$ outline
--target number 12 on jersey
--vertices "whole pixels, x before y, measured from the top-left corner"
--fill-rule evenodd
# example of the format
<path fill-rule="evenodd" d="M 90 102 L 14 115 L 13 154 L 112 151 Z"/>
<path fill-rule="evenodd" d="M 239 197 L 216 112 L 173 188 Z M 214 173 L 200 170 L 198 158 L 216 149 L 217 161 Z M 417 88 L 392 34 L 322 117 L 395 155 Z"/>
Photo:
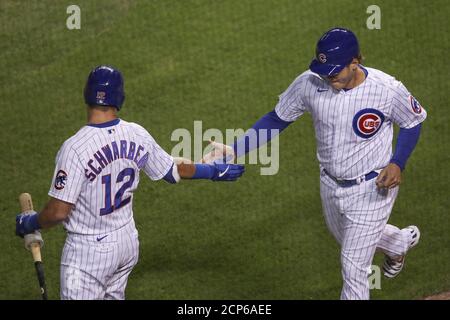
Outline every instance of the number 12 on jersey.
<path fill-rule="evenodd" d="M 130 177 L 128 181 L 124 183 L 116 193 L 114 197 L 114 203 L 112 203 L 111 192 L 111 174 L 106 175 L 102 176 L 102 182 L 105 186 L 105 207 L 100 209 L 100 216 L 106 215 L 111 213 L 116 210 L 128 204 L 131 200 L 131 195 L 123 200 L 122 197 L 126 190 L 131 187 L 134 181 L 135 177 L 135 170 L 132 168 L 126 168 L 119 173 L 117 177 L 116 183 L 124 182 L 123 181 L 126 177 Z"/>

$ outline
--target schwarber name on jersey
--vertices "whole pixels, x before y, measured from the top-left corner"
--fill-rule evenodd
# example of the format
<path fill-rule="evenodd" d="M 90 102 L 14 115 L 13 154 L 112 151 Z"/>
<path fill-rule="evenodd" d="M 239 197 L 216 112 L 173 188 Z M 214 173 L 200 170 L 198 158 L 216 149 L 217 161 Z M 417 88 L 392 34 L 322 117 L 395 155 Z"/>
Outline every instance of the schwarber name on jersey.
<path fill-rule="evenodd" d="M 404 85 L 393 77 L 376 69 L 360 66 L 366 75 L 366 79 L 358 86 L 350 90 L 335 90 L 323 79 L 318 75 L 310 71 L 305 72 L 295 79 L 285 92 L 280 95 L 280 99 L 275 109 L 278 116 L 284 121 L 294 121 L 305 112 L 310 112 L 313 119 L 317 144 L 317 157 L 321 166 L 327 170 L 333 176 L 340 179 L 354 179 L 374 170 L 382 169 L 388 164 L 392 156 L 393 122 L 401 128 L 412 128 L 426 119 L 426 112 L 409 92 Z"/>
<path fill-rule="evenodd" d="M 120 119 L 97 125 L 86 125 L 64 143 L 56 157 L 56 166 L 53 181 L 48 194 L 57 199 L 74 204 L 74 208 L 64 224 L 68 232 L 89 235 L 104 234 L 118 229 L 129 223 L 133 217 L 132 207 L 133 193 L 139 184 L 139 173 L 141 169 L 153 180 L 159 180 L 167 173 L 173 164 L 173 158 L 162 149 L 145 129 L 134 123 L 130 123 Z"/>

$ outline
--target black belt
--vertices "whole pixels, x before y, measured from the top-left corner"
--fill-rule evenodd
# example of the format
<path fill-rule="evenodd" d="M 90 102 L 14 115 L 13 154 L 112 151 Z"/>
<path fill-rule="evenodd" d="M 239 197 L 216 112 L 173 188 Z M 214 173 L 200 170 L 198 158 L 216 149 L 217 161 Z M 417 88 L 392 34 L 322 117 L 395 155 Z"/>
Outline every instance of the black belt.
<path fill-rule="evenodd" d="M 378 176 L 378 172 L 374 171 L 372 171 L 365 175 L 356 179 L 350 180 L 337 179 L 326 171 L 324 168 L 323 171 L 326 174 L 341 187 L 349 187 L 362 183 L 363 181 L 367 181 L 372 179 Z"/>

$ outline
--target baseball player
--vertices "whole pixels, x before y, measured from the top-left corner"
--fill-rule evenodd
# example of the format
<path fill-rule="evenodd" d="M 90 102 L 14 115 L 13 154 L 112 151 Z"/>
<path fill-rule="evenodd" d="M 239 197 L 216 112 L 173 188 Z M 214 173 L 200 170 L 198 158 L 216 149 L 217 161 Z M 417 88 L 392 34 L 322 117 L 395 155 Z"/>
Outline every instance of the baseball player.
<path fill-rule="evenodd" d="M 341 299 L 369 299 L 368 273 L 376 250 L 383 252 L 385 256 L 383 268 L 385 277 L 393 278 L 402 270 L 407 252 L 419 242 L 420 230 L 414 225 L 402 229 L 387 223 L 398 192 L 402 172 L 418 140 L 422 123 L 426 117 L 426 112 L 400 81 L 381 71 L 361 65 L 362 59 L 357 38 L 349 29 L 333 28 L 325 33 L 317 43 L 316 54 L 307 71 L 298 76 L 280 97 L 275 109 L 265 115 L 255 123 L 252 129 L 265 134 L 257 134 L 257 141 L 250 141 L 253 134 L 247 133 L 231 147 L 231 158 L 240 156 L 270 140 L 306 112 L 312 115 L 317 143 L 317 156 L 320 166 L 320 189 L 324 215 L 328 228 L 340 245 L 343 283 Z M 399 125 L 400 129 L 394 154 L 392 152 L 393 124 Z M 224 149 L 217 151 L 217 147 L 207 157 L 216 156 L 222 152 L 229 157 L 229 153 Z"/>
<path fill-rule="evenodd" d="M 17 215 L 16 220 L 16 234 L 22 237 L 37 230 L 52 227 L 62 222 L 67 232 L 67 237 L 61 258 L 61 299 L 123 299 L 128 277 L 138 260 L 138 233 L 135 227 L 132 208 L 133 194 L 138 186 L 141 169 L 153 180 L 163 180 L 174 184 L 183 179 L 210 179 L 214 181 L 234 181 L 244 173 L 244 166 L 229 164 L 201 164 L 185 163 L 175 164 L 173 158 L 161 148 L 147 131 L 136 123 L 132 123 L 116 117 L 124 101 L 123 77 L 118 70 L 108 66 L 99 66 L 90 73 L 84 91 L 84 96 L 88 113 L 88 124 L 83 127 L 73 136 L 64 142 L 56 157 L 56 166 L 49 194 L 51 198 L 42 211 L 31 215 Z"/>

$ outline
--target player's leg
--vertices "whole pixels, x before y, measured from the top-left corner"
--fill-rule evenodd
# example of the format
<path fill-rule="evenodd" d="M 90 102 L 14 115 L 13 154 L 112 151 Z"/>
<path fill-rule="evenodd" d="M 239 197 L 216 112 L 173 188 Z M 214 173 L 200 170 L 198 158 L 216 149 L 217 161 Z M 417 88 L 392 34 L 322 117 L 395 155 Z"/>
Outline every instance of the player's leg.
<path fill-rule="evenodd" d="M 83 248 L 82 244 L 73 239 L 67 238 L 64 246 L 62 256 L 60 270 L 60 296 L 61 300 L 95 300 L 102 299 L 105 293 L 105 287 L 93 276 L 89 273 L 83 270 L 84 266 L 89 263 L 89 248 Z"/>
<path fill-rule="evenodd" d="M 383 265 L 383 273 L 388 278 L 394 278 L 401 272 L 404 266 L 406 253 L 412 248 L 418 244 L 420 237 L 420 230 L 415 226 L 409 226 L 400 230 L 396 227 L 391 225 L 387 225 L 377 248 L 385 254 Z"/>
<path fill-rule="evenodd" d="M 344 224 L 344 232 L 341 250 L 341 259 L 343 284 L 343 288 L 341 294 L 341 299 L 348 300 L 365 300 L 369 299 L 369 284 L 368 279 L 369 269 L 371 265 L 377 244 L 381 235 L 382 228 L 378 228 L 369 221 L 363 221 L 360 219 L 346 218 Z"/>
<path fill-rule="evenodd" d="M 343 215 L 339 212 L 338 201 L 339 201 L 336 195 L 337 186 L 327 175 L 322 175 L 320 183 L 320 191 L 324 218 L 328 228 L 338 243 L 340 244 L 342 240 L 342 223 Z"/>
<path fill-rule="evenodd" d="M 139 247 L 138 234 L 133 224 L 126 231 L 121 233 L 121 239 L 119 245 L 119 250 L 121 253 L 119 266 L 107 283 L 106 285 L 105 300 L 125 300 L 125 291 L 127 284 L 128 278 L 135 265 L 137 264 L 139 255 Z"/>
<path fill-rule="evenodd" d="M 61 286 L 60 295 L 62 300 L 93 300 L 104 299 L 106 291 L 106 283 L 117 267 L 117 251 L 114 243 L 104 243 L 100 244 L 87 237 L 80 236 L 76 237 L 69 236 L 65 244 L 61 261 L 61 267 L 60 274 Z"/>
<path fill-rule="evenodd" d="M 398 188 L 392 189 L 388 191 L 377 190 L 374 180 L 371 180 L 346 190 L 348 194 L 344 196 L 346 200 L 344 205 L 345 211 L 345 215 L 343 223 L 343 234 L 341 252 L 342 275 L 344 283 L 341 295 L 341 299 L 369 299 L 370 293 L 369 288 L 368 275 L 375 251 L 385 229 L 386 224 L 397 194 Z"/>
<path fill-rule="evenodd" d="M 382 236 L 378 244 L 378 248 L 377 249 L 392 258 L 397 258 L 397 257 L 405 255 L 409 248 L 413 240 L 412 237 L 414 236 L 408 228 L 400 229 L 392 224 L 387 224 L 385 228 Z"/>
<path fill-rule="evenodd" d="M 110 280 L 107 284 L 104 299 L 107 300 L 125 300 L 125 291 L 127 284 L 129 276 L 134 267 L 137 263 L 139 257 L 136 255 L 124 265 L 120 267 L 114 274 Z"/>
<path fill-rule="evenodd" d="M 105 288 L 96 278 L 89 274 L 73 266 L 61 265 L 60 275 L 61 287 L 60 292 L 60 296 L 61 300 L 98 300 L 103 299 L 105 292 Z"/>
<path fill-rule="evenodd" d="M 384 275 L 389 278 L 394 278 L 401 272 L 404 266 L 406 253 L 412 248 L 418 244 L 420 236 L 420 230 L 415 226 L 409 226 L 402 229 L 388 223 L 385 228 L 382 236 L 377 246 L 377 250 L 383 252 L 385 256 L 383 267 Z"/>

